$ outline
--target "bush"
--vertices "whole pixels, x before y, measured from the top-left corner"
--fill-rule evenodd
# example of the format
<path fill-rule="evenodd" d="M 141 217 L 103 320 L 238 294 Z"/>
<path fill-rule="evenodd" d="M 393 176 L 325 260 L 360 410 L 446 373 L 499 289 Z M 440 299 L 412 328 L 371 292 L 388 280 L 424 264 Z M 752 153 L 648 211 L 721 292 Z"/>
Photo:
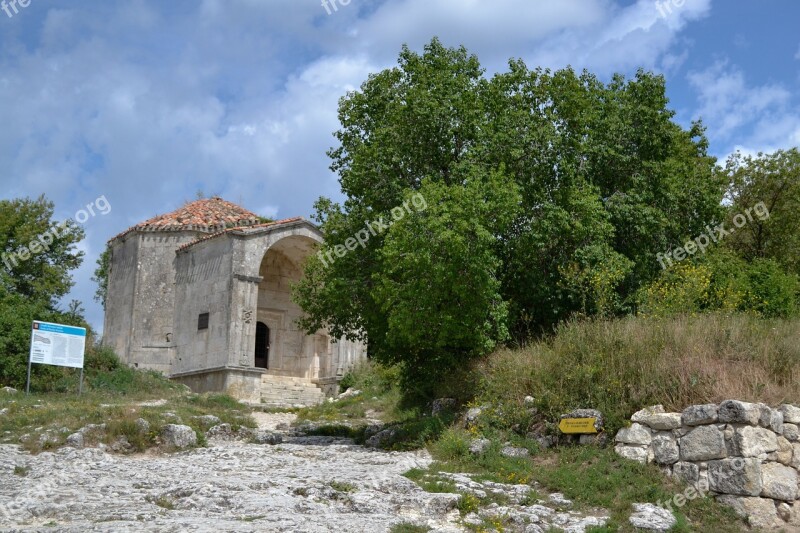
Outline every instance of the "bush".
<path fill-rule="evenodd" d="M 726 249 L 716 249 L 693 261 L 685 261 L 674 265 L 662 272 L 660 277 L 639 292 L 640 313 L 651 316 L 669 316 L 678 314 L 714 311 L 730 312 L 735 311 L 752 312 L 766 318 L 786 318 L 797 316 L 800 311 L 798 300 L 800 292 L 800 282 L 796 275 L 786 273 L 778 263 L 771 259 L 757 259 L 749 263 Z"/>

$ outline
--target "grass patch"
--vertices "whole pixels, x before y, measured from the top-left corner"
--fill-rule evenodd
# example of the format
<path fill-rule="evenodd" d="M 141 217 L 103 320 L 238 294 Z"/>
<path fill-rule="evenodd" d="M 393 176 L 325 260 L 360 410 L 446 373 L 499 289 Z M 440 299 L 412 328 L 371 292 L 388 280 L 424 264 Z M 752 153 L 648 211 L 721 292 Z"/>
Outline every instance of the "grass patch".
<path fill-rule="evenodd" d="M 619 531 L 633 531 L 627 521 L 632 511 L 632 503 L 652 503 L 665 502 L 685 490 L 685 485 L 666 478 L 655 465 L 644 465 L 621 458 L 611 449 L 602 449 L 588 446 L 561 449 L 557 452 L 546 452 L 534 459 L 533 476 L 547 488 L 561 492 L 568 498 L 587 506 L 605 508 L 611 512 L 612 524 L 617 526 Z M 742 530 L 743 524 L 730 509 L 717 504 L 711 497 L 692 499 L 675 513 L 680 523 L 672 531 L 738 532 Z"/>
<path fill-rule="evenodd" d="M 65 444 L 67 436 L 91 424 L 98 428 L 84 432 L 85 445 L 104 444 L 123 452 L 139 452 L 157 445 L 159 441 L 158 437 L 165 424 L 180 423 L 192 427 L 198 435 L 198 445 L 204 445 L 208 423 L 199 418 L 205 415 L 215 415 L 221 422 L 231 424 L 235 432 L 241 426 L 256 427 L 248 408 L 227 395 L 215 394 L 197 395 L 157 374 L 125 368 L 124 372 L 119 368 L 104 371 L 108 374 L 132 375 L 131 380 L 114 377 L 98 378 L 100 383 L 106 383 L 108 387 L 91 387 L 81 396 L 69 393 L 51 393 L 24 395 L 0 395 L 0 409 L 7 409 L 6 414 L 0 418 L 0 442 L 19 443 L 31 453 L 57 448 Z M 145 419 L 149 427 L 145 432 L 137 420 Z M 134 391 L 128 387 L 131 382 L 143 387 Z M 129 443 L 121 447 L 120 440 Z"/>
<path fill-rule="evenodd" d="M 393 525 L 390 529 L 390 533 L 426 533 L 432 530 L 426 526 L 421 526 L 410 523 L 401 523 Z"/>
<path fill-rule="evenodd" d="M 734 315 L 704 314 L 666 318 L 631 317 L 615 320 L 597 320 L 567 323 L 558 328 L 555 334 L 521 349 L 504 349 L 486 358 L 476 369 L 481 378 L 476 403 L 503 407 L 501 412 L 489 417 L 483 430 L 517 427 L 522 435 L 534 424 L 553 423 L 562 414 L 577 408 L 597 408 L 607 417 L 606 429 L 612 434 L 625 423 L 634 412 L 648 405 L 663 404 L 668 410 L 681 412 L 688 405 L 720 402 L 732 398 L 771 405 L 800 402 L 800 324 L 800 320 L 769 320 L 741 314 Z M 538 415 L 532 417 L 530 407 L 522 401 L 527 396 L 533 396 Z"/>
<path fill-rule="evenodd" d="M 345 493 L 349 493 L 357 491 L 357 487 L 353 484 L 346 482 L 334 481 L 327 483 L 330 487 L 339 492 Z"/>
<path fill-rule="evenodd" d="M 26 477 L 30 471 L 30 468 L 26 466 L 19 466 L 19 465 L 14 467 L 14 472 L 13 470 L 14 475 L 21 477 Z"/>

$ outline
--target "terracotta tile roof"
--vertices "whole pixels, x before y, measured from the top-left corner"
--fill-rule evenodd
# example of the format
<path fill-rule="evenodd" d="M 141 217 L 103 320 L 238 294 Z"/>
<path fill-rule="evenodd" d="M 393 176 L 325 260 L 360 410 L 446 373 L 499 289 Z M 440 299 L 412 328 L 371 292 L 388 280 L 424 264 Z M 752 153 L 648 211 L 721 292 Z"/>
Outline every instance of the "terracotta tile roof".
<path fill-rule="evenodd" d="M 301 216 L 276 221 L 251 225 L 226 228 L 211 234 L 203 236 L 195 240 L 185 244 L 177 248 L 178 252 L 182 251 L 201 242 L 215 238 L 222 235 L 236 231 L 240 232 L 244 231 L 248 232 L 270 227 L 288 224 L 304 220 Z"/>
<path fill-rule="evenodd" d="M 201 232 L 218 232 L 230 226 L 243 227 L 258 225 L 261 220 L 259 216 L 237 205 L 217 197 L 198 200 L 186 204 L 173 212 L 157 216 L 140 223 L 123 232 L 111 239 L 112 241 L 134 231 L 170 231 L 191 230 Z"/>

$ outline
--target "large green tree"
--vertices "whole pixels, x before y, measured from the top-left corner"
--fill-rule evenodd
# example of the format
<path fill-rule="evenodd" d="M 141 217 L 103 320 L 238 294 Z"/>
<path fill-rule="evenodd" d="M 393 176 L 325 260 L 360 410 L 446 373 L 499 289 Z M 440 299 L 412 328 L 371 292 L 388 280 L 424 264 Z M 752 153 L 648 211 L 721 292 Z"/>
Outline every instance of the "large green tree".
<path fill-rule="evenodd" d="M 305 279 L 296 286 L 296 298 L 307 314 L 301 323 L 308 330 L 324 327 L 369 341 L 370 352 L 379 359 L 405 362 L 440 375 L 469 357 L 484 353 L 510 334 L 520 340 L 576 313 L 610 315 L 626 311 L 635 292 L 658 274 L 657 255 L 721 220 L 722 177 L 716 175 L 700 123 L 686 130 L 672 121 L 662 77 L 641 71 L 630 81 L 618 75 L 606 84 L 587 72 L 531 70 L 521 61 L 510 61 L 508 70 L 487 80 L 477 58 L 462 48 L 447 48 L 434 38 L 419 55 L 404 46 L 397 66 L 375 74 L 340 101 L 338 145 L 329 152 L 346 198 L 342 206 L 322 198 L 317 204 L 317 219 L 327 239 L 320 256 L 308 262 Z M 346 244 L 372 221 L 386 219 L 413 194 L 423 194 L 429 207 L 423 212 L 416 211 L 356 247 Z M 347 252 L 330 262 L 336 249 Z"/>
<path fill-rule="evenodd" d="M 0 200 L 0 330 L 0 384 L 24 386 L 30 345 L 31 325 L 34 320 L 51 321 L 86 327 L 80 302 L 72 301 L 66 311 L 59 308 L 59 300 L 68 293 L 73 283 L 70 272 L 82 264 L 83 253 L 76 249 L 76 245 L 84 236 L 83 230 L 72 221 L 58 223 L 53 219 L 54 205 L 43 196 L 35 199 Z M 58 369 L 34 364 L 34 377 L 53 376 L 59 373 Z"/>

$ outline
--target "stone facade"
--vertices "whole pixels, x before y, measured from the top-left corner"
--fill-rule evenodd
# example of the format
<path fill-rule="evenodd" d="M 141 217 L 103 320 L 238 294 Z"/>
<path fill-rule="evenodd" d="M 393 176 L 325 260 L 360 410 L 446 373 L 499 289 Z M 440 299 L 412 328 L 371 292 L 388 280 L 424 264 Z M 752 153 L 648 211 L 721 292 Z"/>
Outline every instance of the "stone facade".
<path fill-rule="evenodd" d="M 800 409 L 790 405 L 782 405 L 776 409 L 760 404 L 729 400 L 718 404 L 688 406 L 682 413 L 666 413 L 662 405 L 650 407 L 633 414 L 631 427 L 620 429 L 617 435 L 615 451 L 624 458 L 660 465 L 668 475 L 675 476 L 690 484 L 694 497 L 710 494 L 748 520 L 752 527 L 770 529 L 800 526 L 800 496 L 797 471 L 800 467 L 800 437 L 796 430 L 800 420 Z"/>
<path fill-rule="evenodd" d="M 335 392 L 338 379 L 367 354 L 361 343 L 331 338 L 324 329 L 309 335 L 295 325 L 302 311 L 291 299 L 290 286 L 302 276 L 302 263 L 323 240 L 315 225 L 297 218 L 262 224 L 256 215 L 218 198 L 193 202 L 172 213 L 153 218 L 130 229 L 110 241 L 111 252 L 103 343 L 114 348 L 124 361 L 133 366 L 160 371 L 199 392 L 224 391 L 244 400 L 259 402 L 264 397 L 277 404 L 273 394 L 262 394 L 271 383 L 285 385 L 288 378 L 304 399 L 294 403 L 312 403 L 314 385 L 320 392 Z"/>

